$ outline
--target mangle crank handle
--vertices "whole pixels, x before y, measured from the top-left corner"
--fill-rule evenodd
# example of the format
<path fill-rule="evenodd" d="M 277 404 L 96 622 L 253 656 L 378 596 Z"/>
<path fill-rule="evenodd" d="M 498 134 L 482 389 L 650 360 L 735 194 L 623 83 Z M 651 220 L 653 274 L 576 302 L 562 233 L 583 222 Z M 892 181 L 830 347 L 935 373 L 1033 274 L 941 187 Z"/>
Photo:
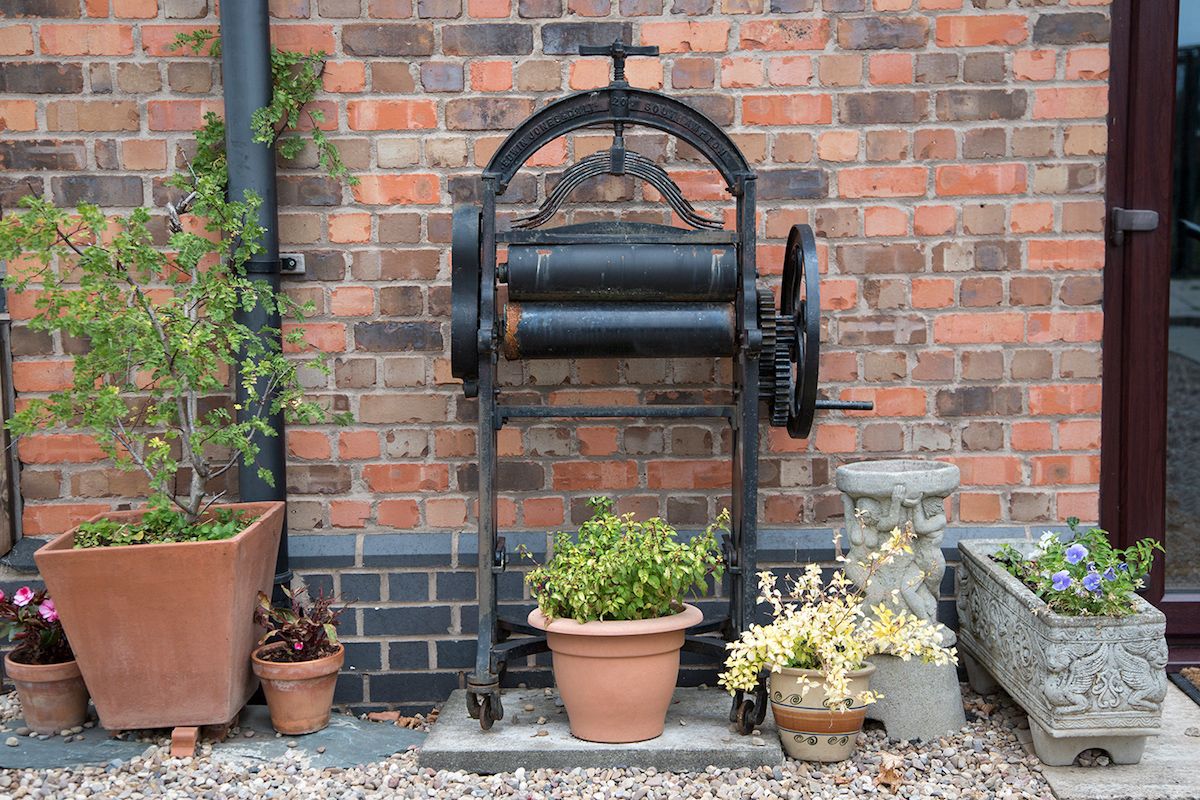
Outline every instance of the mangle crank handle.
<path fill-rule="evenodd" d="M 818 399 L 815 403 L 815 409 L 844 410 L 862 410 L 867 411 L 874 410 L 874 406 L 873 401 L 830 400 L 822 399 Z"/>

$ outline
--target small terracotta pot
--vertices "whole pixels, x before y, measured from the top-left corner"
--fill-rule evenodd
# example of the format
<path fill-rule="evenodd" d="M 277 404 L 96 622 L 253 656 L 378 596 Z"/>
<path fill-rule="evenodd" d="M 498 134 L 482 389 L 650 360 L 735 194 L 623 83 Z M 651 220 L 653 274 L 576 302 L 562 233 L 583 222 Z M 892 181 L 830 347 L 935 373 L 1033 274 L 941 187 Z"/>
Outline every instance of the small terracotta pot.
<path fill-rule="evenodd" d="M 337 677 L 345 656 L 344 646 L 339 644 L 336 653 L 315 660 L 298 662 L 276 662 L 264 660 L 259 655 L 285 647 L 284 643 L 273 643 L 257 649 L 252 656 L 253 672 L 260 678 L 266 698 L 273 727 L 281 734 L 296 735 L 311 733 L 325 728 L 329 721 Z"/>
<path fill-rule="evenodd" d="M 785 752 L 792 758 L 808 761 L 835 762 L 847 759 L 854 753 L 858 733 L 862 730 L 866 706 L 854 699 L 836 705 L 829 700 L 824 689 L 824 674 L 816 670 L 786 668 L 769 676 L 769 692 L 773 714 Z M 849 690 L 855 696 L 868 689 L 870 678 L 877 667 L 869 663 L 865 668 L 849 673 Z M 799 681 L 802 676 L 814 684 L 804 692 Z"/>
<path fill-rule="evenodd" d="M 14 661 L 6 654 L 4 661 L 6 674 L 16 687 L 20 700 L 26 726 L 40 734 L 56 734 L 66 729 L 81 725 L 86 721 L 89 696 L 76 660 L 52 664 L 28 664 Z"/>
<path fill-rule="evenodd" d="M 568 717 L 572 734 L 583 740 L 608 743 L 629 743 L 656 738 L 663 733 L 666 716 L 676 684 L 685 629 L 701 622 L 704 614 L 695 606 L 685 605 L 682 612 L 666 617 L 632 621 L 595 621 L 582 624 L 570 619 L 549 620 L 536 608 L 528 616 L 529 625 L 547 632 L 547 642 L 552 653 L 553 671 Z"/>

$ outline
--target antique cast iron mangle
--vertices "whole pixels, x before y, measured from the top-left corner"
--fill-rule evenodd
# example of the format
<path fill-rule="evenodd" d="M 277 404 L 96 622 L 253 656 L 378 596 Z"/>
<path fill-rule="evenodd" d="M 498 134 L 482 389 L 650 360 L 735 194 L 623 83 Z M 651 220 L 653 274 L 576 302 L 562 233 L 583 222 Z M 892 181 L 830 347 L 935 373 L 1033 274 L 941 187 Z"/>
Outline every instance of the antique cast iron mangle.
<path fill-rule="evenodd" d="M 544 635 L 521 622 L 498 616 L 495 575 L 507 567 L 506 541 L 497 531 L 497 431 L 509 421 L 522 418 L 724 418 L 732 428 L 732 526 L 723 544 L 730 575 L 729 616 L 707 620 L 689 632 L 684 649 L 724 659 L 724 643 L 751 623 L 756 603 L 756 524 L 758 477 L 759 402 L 765 400 L 772 425 L 786 427 L 791 437 L 807 437 L 817 408 L 870 409 L 870 403 L 818 400 L 819 325 L 818 265 L 813 231 L 806 225 L 794 225 L 787 241 L 780 311 L 770 290 L 757 287 L 755 260 L 755 174 L 729 136 L 699 111 L 660 93 L 630 87 L 623 66 L 628 55 L 657 55 L 658 49 L 617 43 L 604 47 L 581 46 L 580 55 L 608 55 L 614 60 L 614 77 L 608 87 L 569 95 L 536 112 L 507 137 L 482 174 L 482 203 L 454 209 L 452 241 L 452 373 L 462 380 L 465 396 L 479 398 L 478 604 L 479 627 L 476 665 L 468 683 L 468 711 L 486 729 L 503 716 L 499 686 L 507 662 L 547 650 Z M 733 364 L 732 404 L 607 407 L 504 404 L 497 380 L 498 357 L 509 359 L 731 357 Z M 697 150 L 716 168 L 737 205 L 734 231 L 695 210 L 662 166 L 625 146 L 624 133 L 629 126 L 644 126 L 668 133 Z M 603 174 L 630 175 L 652 185 L 686 227 L 623 221 L 594 222 L 543 229 L 573 189 L 589 179 Z M 600 126 L 613 130 L 613 145 L 566 168 L 537 211 L 513 221 L 509 230 L 498 230 L 495 204 L 523 164 L 546 143 L 577 130 Z M 745 733 L 762 720 L 767 705 L 762 687 L 754 699 L 736 696 L 730 717 Z M 500 245 L 507 249 L 507 263 L 496 263 Z M 507 286 L 507 303 L 497 297 L 500 284 Z"/>

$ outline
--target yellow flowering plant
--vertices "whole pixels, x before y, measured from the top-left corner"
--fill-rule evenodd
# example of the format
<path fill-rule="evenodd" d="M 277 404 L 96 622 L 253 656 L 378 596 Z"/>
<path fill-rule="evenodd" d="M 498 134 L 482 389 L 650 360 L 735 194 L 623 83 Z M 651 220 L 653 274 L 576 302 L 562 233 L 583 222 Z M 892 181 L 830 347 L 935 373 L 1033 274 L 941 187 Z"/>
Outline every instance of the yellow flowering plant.
<path fill-rule="evenodd" d="M 779 672 L 784 668 L 799 668 L 820 671 L 830 707 L 845 708 L 847 700 L 855 699 L 862 704 L 874 703 L 881 695 L 868 689 L 856 696 L 851 695 L 848 674 L 864 667 L 868 656 L 885 653 L 907 660 L 915 656 L 934 664 L 956 663 L 956 650 L 943 645 L 937 625 L 883 603 L 868 608 L 864 600 L 866 588 L 877 571 L 901 552 L 911 552 L 912 528 L 895 529 L 886 544 L 862 563 L 867 576 L 858 587 L 839 569 L 825 582 L 819 565 L 809 564 L 799 579 L 787 578 L 788 598 L 779 589 L 775 575 L 769 571 L 759 572 L 760 603 L 770 604 L 774 620 L 768 625 L 753 625 L 737 640 L 727 645 L 729 652 L 719 683 L 731 693 L 754 690 L 763 671 Z M 800 678 L 803 693 L 819 684 L 807 678 Z"/>

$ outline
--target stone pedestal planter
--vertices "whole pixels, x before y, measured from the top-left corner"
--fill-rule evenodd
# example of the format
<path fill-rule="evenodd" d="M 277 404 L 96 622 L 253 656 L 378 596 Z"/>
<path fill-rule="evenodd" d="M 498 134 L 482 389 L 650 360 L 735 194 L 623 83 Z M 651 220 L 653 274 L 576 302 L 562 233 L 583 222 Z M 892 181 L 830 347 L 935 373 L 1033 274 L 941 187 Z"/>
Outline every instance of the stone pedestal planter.
<path fill-rule="evenodd" d="M 1147 736 L 1157 735 L 1161 724 L 1161 707 L 1167 691 L 1165 615 L 1138 597 L 1136 614 L 1124 617 L 1069 617 L 1052 612 L 1034 594 L 990 557 L 1006 542 L 1028 553 L 1036 546 L 1026 541 L 977 540 L 958 544 L 963 563 L 957 571 L 960 656 L 964 657 L 972 687 L 984 693 L 1000 685 L 1027 711 L 1035 749 L 1042 762 L 1055 766 L 1070 765 L 1083 749 L 1102 748 L 1117 765 L 1139 762 Z"/>
<path fill-rule="evenodd" d="M 845 572 L 861 587 L 866 571 L 859 565 L 885 544 L 894 529 L 910 523 L 916 536 L 910 554 L 900 553 L 877 571 L 866 591 L 867 607 L 883 603 L 939 625 L 944 645 L 951 646 L 956 641 L 953 632 L 937 623 L 938 592 L 946 567 L 941 545 L 946 524 L 945 499 L 959 487 L 959 468 L 946 462 L 902 459 L 853 463 L 837 468 L 836 485 L 842 491 L 849 542 Z M 883 722 L 891 738 L 931 740 L 953 732 L 966 724 L 955 665 L 935 665 L 883 655 L 870 659 L 877 669 L 871 685 L 885 697 L 867 708 L 867 717 Z"/>

